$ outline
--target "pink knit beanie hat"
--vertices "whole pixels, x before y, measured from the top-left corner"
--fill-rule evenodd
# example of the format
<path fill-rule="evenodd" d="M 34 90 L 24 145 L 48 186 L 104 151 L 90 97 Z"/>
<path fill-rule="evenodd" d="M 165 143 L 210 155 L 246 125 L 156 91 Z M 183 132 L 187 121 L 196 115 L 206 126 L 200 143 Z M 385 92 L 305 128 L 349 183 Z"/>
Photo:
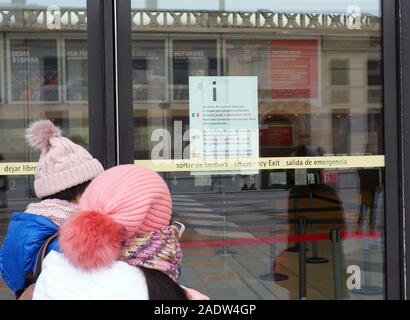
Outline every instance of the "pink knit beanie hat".
<path fill-rule="evenodd" d="M 33 123 L 26 131 L 26 138 L 28 143 L 33 147 L 41 150 L 41 154 L 38 163 L 35 175 L 34 187 L 37 197 L 41 198 L 46 197 L 93 179 L 98 175 L 104 171 L 100 162 L 92 157 L 89 152 L 79 145 L 76 144 L 61 135 L 61 130 L 57 127 L 49 120 L 40 120 Z"/>
<path fill-rule="evenodd" d="M 122 242 L 134 235 L 141 235 L 158 230 L 169 225 L 172 213 L 172 199 L 168 188 L 165 182 L 156 172 L 143 167 L 132 165 L 120 165 L 106 171 L 93 180 L 83 194 L 79 202 L 80 211 L 75 214 L 62 226 L 59 243 L 64 254 L 73 265 L 85 269 L 92 269 L 107 266 L 119 257 L 122 247 Z"/>

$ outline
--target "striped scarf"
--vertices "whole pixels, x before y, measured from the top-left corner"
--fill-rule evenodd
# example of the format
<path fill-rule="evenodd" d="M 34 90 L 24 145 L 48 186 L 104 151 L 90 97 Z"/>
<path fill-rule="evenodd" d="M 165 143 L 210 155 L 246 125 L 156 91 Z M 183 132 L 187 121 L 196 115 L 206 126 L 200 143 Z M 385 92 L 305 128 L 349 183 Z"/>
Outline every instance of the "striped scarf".
<path fill-rule="evenodd" d="M 119 259 L 131 265 L 160 271 L 168 275 L 173 280 L 177 282 L 179 278 L 180 272 L 179 268 L 181 263 L 182 253 L 179 242 L 179 236 L 177 228 L 173 226 L 168 226 L 160 230 L 151 232 L 144 235 L 135 236 L 127 240 L 123 244 L 123 249 Z"/>

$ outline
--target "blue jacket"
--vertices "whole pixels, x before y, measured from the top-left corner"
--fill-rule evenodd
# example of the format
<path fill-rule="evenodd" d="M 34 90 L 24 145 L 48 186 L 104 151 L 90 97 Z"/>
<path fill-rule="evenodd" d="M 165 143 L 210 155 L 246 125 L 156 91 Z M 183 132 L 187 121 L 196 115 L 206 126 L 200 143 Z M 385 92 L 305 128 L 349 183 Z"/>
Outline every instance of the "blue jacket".
<path fill-rule="evenodd" d="M 0 271 L 4 281 L 11 290 L 15 292 L 23 288 L 25 283 L 25 274 L 33 271 L 37 255 L 40 248 L 48 237 L 58 231 L 58 226 L 48 219 L 44 217 L 37 215 L 17 212 L 13 214 L 12 218 L 8 226 L 8 229 L 2 245 L 0 248 Z M 47 253 L 52 250 L 59 251 L 57 238 L 48 247 Z"/>

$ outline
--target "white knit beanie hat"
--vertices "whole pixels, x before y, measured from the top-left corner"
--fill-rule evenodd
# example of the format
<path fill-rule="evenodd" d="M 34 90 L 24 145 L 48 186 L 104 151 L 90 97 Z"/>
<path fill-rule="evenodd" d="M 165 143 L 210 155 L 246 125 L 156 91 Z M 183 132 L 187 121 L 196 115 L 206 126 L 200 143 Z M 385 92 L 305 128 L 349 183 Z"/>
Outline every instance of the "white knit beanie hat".
<path fill-rule="evenodd" d="M 34 187 L 37 197 L 41 198 L 52 195 L 85 182 L 94 178 L 104 171 L 103 167 L 97 159 L 94 159 L 88 151 L 66 138 L 61 136 L 61 130 L 57 127 L 49 120 L 40 120 L 31 124 L 26 131 L 26 141 L 33 147 L 41 150 L 41 154 L 38 163 L 35 175 Z"/>

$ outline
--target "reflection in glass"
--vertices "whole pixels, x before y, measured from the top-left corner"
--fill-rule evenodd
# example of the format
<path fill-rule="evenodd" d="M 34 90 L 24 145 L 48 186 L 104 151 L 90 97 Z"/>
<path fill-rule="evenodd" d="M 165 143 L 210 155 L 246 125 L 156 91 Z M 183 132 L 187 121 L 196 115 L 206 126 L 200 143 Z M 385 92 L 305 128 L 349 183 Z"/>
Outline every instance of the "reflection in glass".
<path fill-rule="evenodd" d="M 216 76 L 218 71 L 217 66 L 216 40 L 174 40 L 172 44 L 173 46 L 172 56 L 173 58 L 172 71 L 173 87 L 174 85 L 173 98 L 176 100 L 187 100 L 189 96 L 188 85 L 189 76 Z"/>
<path fill-rule="evenodd" d="M 31 122 L 40 119 L 50 119 L 63 130 L 65 136 L 87 148 L 89 147 L 88 138 L 88 85 L 85 0 L 70 1 L 70 6 L 60 1 L 0 1 L 0 11 L 3 18 L 0 22 L 0 70 L 1 74 L 0 85 L 0 135 L 2 139 L 0 146 L 0 163 L 37 162 L 40 153 L 28 147 L 24 138 L 25 130 Z M 33 176 L 29 175 L 0 176 L 0 243 L 2 243 L 7 226 L 13 212 L 24 211 L 28 202 L 36 201 L 33 188 Z M 47 21 L 51 16 L 46 14 L 48 5 L 57 5 L 65 8 L 61 21 L 61 29 L 47 29 Z M 0 279 L 0 299 L 14 299 L 14 294 L 10 292 Z"/>
<path fill-rule="evenodd" d="M 47 102 L 58 101 L 59 97 L 58 92 L 58 86 L 59 82 L 58 77 L 57 54 L 57 44 L 56 40 L 38 40 L 16 39 L 10 39 L 10 64 L 11 90 L 11 101 L 20 102 L 24 101 L 33 102 Z"/>
<path fill-rule="evenodd" d="M 65 40 L 66 74 L 66 92 L 68 101 L 88 101 L 88 65 L 87 44 L 86 40 L 74 40 L 69 39 Z"/>
<path fill-rule="evenodd" d="M 155 152 L 165 159 L 189 159 L 191 145 L 189 129 L 200 113 L 191 112 L 189 85 L 189 76 L 230 76 L 235 77 L 254 76 L 258 77 L 258 101 L 259 145 L 255 145 L 261 158 L 295 157 L 324 157 L 384 155 L 381 62 L 380 4 L 378 0 L 363 1 L 252 1 L 220 1 L 212 7 L 200 8 L 181 0 L 176 0 L 167 6 L 164 1 L 133 2 L 134 52 L 145 52 L 134 63 L 134 148 L 136 160 L 151 160 Z M 184 251 L 182 282 L 203 291 L 214 299 L 329 299 L 384 299 L 384 168 L 353 168 L 311 169 L 302 167 L 298 169 L 261 169 L 249 174 L 206 171 L 201 174 L 185 171 L 161 172 L 173 194 L 175 219 L 182 221 L 187 227 L 183 237 Z M 352 30 L 347 9 L 350 5 L 358 6 L 363 16 L 361 28 Z M 356 267 L 360 269 L 361 287 L 356 289 L 347 284 Z M 161 88 L 155 87 L 146 79 L 153 73 L 161 78 Z M 146 88 L 141 97 L 135 94 L 144 81 Z M 185 12 L 175 13 L 174 8 L 180 8 Z M 149 16 L 150 11 L 162 14 Z M 245 93 L 237 90 L 238 97 Z M 154 36 L 162 40 L 151 40 Z M 191 11 L 191 18 L 185 11 Z"/>
<path fill-rule="evenodd" d="M 132 54 L 133 58 L 133 99 L 137 101 L 165 101 L 167 98 L 166 86 L 165 49 L 165 41 L 161 40 L 141 40 L 133 42 L 133 50 Z"/>

